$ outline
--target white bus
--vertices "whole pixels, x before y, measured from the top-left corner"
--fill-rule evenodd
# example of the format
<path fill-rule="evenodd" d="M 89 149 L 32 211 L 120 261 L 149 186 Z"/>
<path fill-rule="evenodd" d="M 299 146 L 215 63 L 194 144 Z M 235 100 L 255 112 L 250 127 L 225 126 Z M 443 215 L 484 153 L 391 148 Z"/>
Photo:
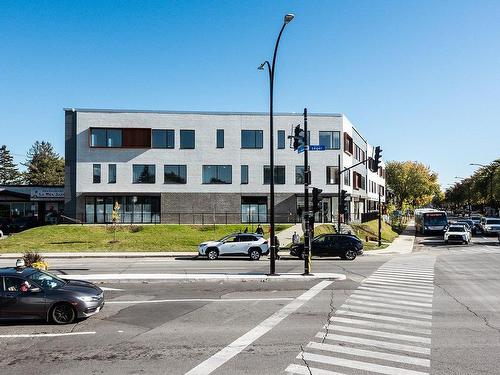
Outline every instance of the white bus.
<path fill-rule="evenodd" d="M 440 233 L 444 232 L 448 224 L 448 220 L 446 212 L 433 209 L 416 209 L 415 212 L 415 220 L 416 232 L 423 234 L 434 232 L 438 232 Z"/>

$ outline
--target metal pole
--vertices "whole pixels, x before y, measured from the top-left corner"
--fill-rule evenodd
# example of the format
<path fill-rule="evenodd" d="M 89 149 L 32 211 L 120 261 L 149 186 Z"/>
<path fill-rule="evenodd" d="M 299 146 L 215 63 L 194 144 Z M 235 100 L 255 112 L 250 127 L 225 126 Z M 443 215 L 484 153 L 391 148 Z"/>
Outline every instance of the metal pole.
<path fill-rule="evenodd" d="M 304 275 L 309 275 L 311 268 L 311 239 L 309 213 L 309 189 L 308 191 L 310 175 L 308 159 L 308 151 L 309 141 L 307 136 L 308 132 L 307 117 L 307 108 L 304 108 L 304 135 L 303 139 L 304 151 L 304 204 L 305 222 L 304 245 Z"/>
<path fill-rule="evenodd" d="M 380 184 L 378 188 L 379 190 L 378 209 L 379 213 L 378 218 L 378 245 L 380 248 L 381 244 L 381 217 L 382 213 L 381 206 L 381 187 Z"/>
<path fill-rule="evenodd" d="M 339 172 L 338 177 L 339 175 L 338 188 L 338 225 L 337 230 L 338 228 L 338 233 L 341 233 L 341 214 L 340 210 L 341 202 L 341 178 L 342 176 L 341 171 L 341 167 L 340 163 L 341 161 L 341 157 L 339 153 L 338 158 L 338 164 Z"/>

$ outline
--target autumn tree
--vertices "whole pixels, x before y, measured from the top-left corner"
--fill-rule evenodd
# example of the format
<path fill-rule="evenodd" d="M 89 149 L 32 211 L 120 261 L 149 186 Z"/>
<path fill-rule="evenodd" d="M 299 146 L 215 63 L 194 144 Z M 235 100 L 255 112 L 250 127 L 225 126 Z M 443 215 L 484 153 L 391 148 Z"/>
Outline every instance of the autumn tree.
<path fill-rule="evenodd" d="M 26 166 L 25 180 L 28 184 L 37 185 L 64 185 L 64 159 L 55 152 L 53 147 L 49 142 L 41 141 L 43 142 L 36 141 L 27 154 L 27 162 L 22 164 Z"/>

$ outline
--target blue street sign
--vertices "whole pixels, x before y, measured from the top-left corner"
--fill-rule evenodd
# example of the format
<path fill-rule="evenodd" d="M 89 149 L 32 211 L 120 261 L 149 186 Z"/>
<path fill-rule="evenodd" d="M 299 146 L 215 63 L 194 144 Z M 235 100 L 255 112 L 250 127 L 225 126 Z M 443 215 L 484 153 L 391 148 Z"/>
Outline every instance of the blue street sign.
<path fill-rule="evenodd" d="M 325 145 L 309 145 L 309 151 L 325 151 L 326 149 Z"/>
<path fill-rule="evenodd" d="M 297 150 L 299 154 L 303 152 L 304 152 L 304 146 L 302 145 L 303 146 L 299 146 Z"/>

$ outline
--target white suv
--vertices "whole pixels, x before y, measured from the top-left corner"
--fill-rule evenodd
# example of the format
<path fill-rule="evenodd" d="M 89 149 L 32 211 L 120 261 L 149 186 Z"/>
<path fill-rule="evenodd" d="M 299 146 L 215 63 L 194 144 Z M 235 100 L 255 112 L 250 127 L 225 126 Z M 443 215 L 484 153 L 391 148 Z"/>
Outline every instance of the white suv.
<path fill-rule="evenodd" d="M 249 256 L 251 260 L 259 260 L 261 255 L 267 255 L 269 252 L 268 241 L 264 239 L 261 235 L 252 233 L 240 233 L 229 235 L 217 241 L 212 241 L 204 242 L 199 245 L 198 251 L 200 256 L 206 256 L 209 260 L 214 260 L 221 256 L 229 255 L 232 256 L 237 256 L 241 255 L 245 256 Z"/>
<path fill-rule="evenodd" d="M 471 234 L 465 225 L 455 224 L 451 224 L 447 229 L 444 234 L 444 240 L 446 244 L 453 241 L 462 242 L 468 244 L 471 239 Z"/>
<path fill-rule="evenodd" d="M 480 224 L 481 230 L 485 235 L 495 234 L 495 233 L 500 231 L 500 218 L 488 217 L 483 217 Z"/>

